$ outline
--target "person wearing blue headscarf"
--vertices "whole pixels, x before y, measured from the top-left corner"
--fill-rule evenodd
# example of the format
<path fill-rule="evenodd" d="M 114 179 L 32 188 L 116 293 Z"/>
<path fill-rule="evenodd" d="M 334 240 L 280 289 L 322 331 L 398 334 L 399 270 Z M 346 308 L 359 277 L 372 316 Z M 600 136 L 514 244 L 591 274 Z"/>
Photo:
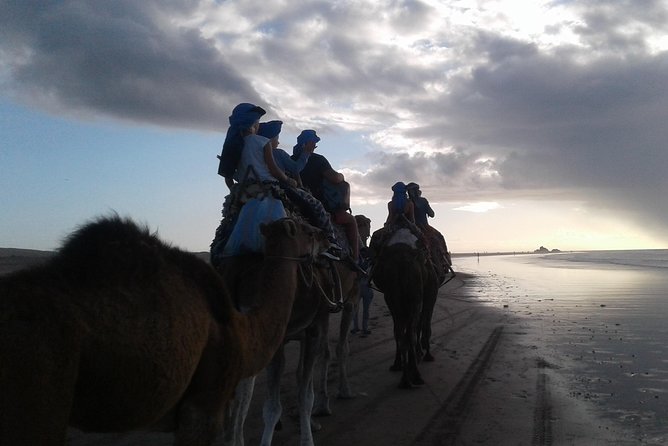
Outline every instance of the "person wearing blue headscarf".
<path fill-rule="evenodd" d="M 315 145 L 310 145 L 300 152 L 299 156 L 294 160 L 289 154 L 278 146 L 280 142 L 278 138 L 282 128 L 282 121 L 275 120 L 266 122 L 260 123 L 257 134 L 269 139 L 272 144 L 274 158 L 279 168 L 297 181 L 298 185 L 301 185 L 300 173 L 306 165 L 310 155 L 315 147 Z"/>
<path fill-rule="evenodd" d="M 357 225 L 353 216 L 342 206 L 335 207 L 329 204 L 325 198 L 324 189 L 325 185 L 345 191 L 340 195 L 345 195 L 349 205 L 349 198 L 350 190 L 343 174 L 334 170 L 325 156 L 313 152 L 320 139 L 317 135 L 315 130 L 309 129 L 302 131 L 297 139 L 297 143 L 293 148 L 292 160 L 296 160 L 306 152 L 311 152 L 306 165 L 301 172 L 301 179 L 305 187 L 309 189 L 313 195 L 325 205 L 326 210 L 332 214 L 333 221 L 343 227 L 352 252 L 352 257 L 358 261 L 359 257 L 359 237 Z"/>
<path fill-rule="evenodd" d="M 293 180 L 289 179 L 277 165 L 273 157 L 273 149 L 267 138 L 256 134 L 259 126 L 259 119 L 266 113 L 262 108 L 250 103 L 241 103 L 234 108 L 229 119 L 229 126 L 220 158 L 219 169 L 218 173 L 224 177 L 227 185 L 231 188 L 234 184 L 234 180 L 240 181 L 247 175 L 253 175 L 257 181 L 277 182 L 281 181 L 290 184 L 296 184 Z"/>
<path fill-rule="evenodd" d="M 402 182 L 397 182 L 392 187 L 393 195 L 391 200 L 388 204 L 388 217 L 385 224 L 393 224 L 399 222 L 403 215 L 412 223 L 415 223 L 413 203 L 408 199 L 406 185 Z"/>
<path fill-rule="evenodd" d="M 290 185 L 282 184 L 281 187 L 290 201 L 296 205 L 311 224 L 323 230 L 330 242 L 337 248 L 335 231 L 331 221 L 329 215 L 320 202 L 307 191 L 303 189 Z M 300 158 L 304 158 L 301 167 L 298 161 L 292 160 L 286 152 L 278 148 L 279 142 L 279 137 L 282 127 L 282 121 L 278 120 L 259 123 L 257 134 L 268 139 L 273 151 L 277 166 L 286 173 L 293 174 L 297 182 L 299 182 L 299 172 L 308 159 L 308 150 L 304 152 Z M 287 161 L 284 158 L 281 153 L 285 154 Z"/>

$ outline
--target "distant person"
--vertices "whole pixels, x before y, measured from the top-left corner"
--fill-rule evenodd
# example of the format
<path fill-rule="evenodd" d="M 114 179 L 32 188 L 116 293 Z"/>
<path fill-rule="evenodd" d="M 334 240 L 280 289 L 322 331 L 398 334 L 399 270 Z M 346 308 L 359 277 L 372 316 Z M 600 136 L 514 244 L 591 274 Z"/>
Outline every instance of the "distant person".
<path fill-rule="evenodd" d="M 439 278 L 443 278 L 452 264 L 450 253 L 448 251 L 447 244 L 442 234 L 435 228 L 428 224 L 428 217 L 434 218 L 435 213 L 429 204 L 428 200 L 422 196 L 422 192 L 418 184 L 411 182 L 406 187 L 410 200 L 413 202 L 415 211 L 415 220 L 416 224 L 423 234 L 428 245 L 430 253 L 433 263 L 437 266 L 439 273 Z"/>
<path fill-rule="evenodd" d="M 364 276 L 360 278 L 359 289 L 359 301 L 355 309 L 353 320 L 353 328 L 350 332 L 354 334 L 360 332 L 359 319 L 359 306 L 362 305 L 362 335 L 370 335 L 369 325 L 370 305 L 374 296 L 373 291 L 370 286 L 370 281 L 368 276 Z M 367 241 L 370 236 L 370 226 L 371 220 L 363 215 L 355 215 L 355 219 L 357 223 L 361 243 L 360 254 L 360 265 L 364 270 L 369 270 L 371 261 L 369 249 L 367 246 Z"/>
<path fill-rule="evenodd" d="M 408 198 L 406 186 L 403 182 L 397 182 L 392 187 L 393 195 L 391 201 L 387 203 L 388 211 L 388 215 L 385 225 L 394 225 L 399 223 L 403 223 L 403 217 L 410 223 L 415 223 L 414 209 L 414 205 Z"/>
<path fill-rule="evenodd" d="M 348 213 L 345 202 L 347 197 L 349 207 L 349 185 L 345 180 L 344 175 L 334 170 L 328 160 L 322 155 L 312 152 L 301 174 L 301 179 L 304 186 L 308 188 L 315 197 L 322 202 L 326 209 L 332 216 L 333 221 L 344 228 L 351 249 L 353 262 L 358 266 L 359 258 L 359 236 L 356 222 L 352 214 Z M 320 139 L 314 130 L 303 130 L 299 136 L 293 150 L 293 160 L 298 160 L 304 151 L 309 150 L 312 144 L 312 151 L 314 151 Z M 343 198 L 339 204 L 331 204 L 331 200 L 326 200 L 324 188 L 332 186 L 348 191 L 347 196 Z"/>
<path fill-rule="evenodd" d="M 406 185 L 406 189 L 410 199 L 414 205 L 414 210 L 415 222 L 421 229 L 429 225 L 428 221 L 428 217 L 434 218 L 435 214 L 428 201 L 426 198 L 422 197 L 422 192 L 420 189 L 418 184 L 412 182 Z"/>

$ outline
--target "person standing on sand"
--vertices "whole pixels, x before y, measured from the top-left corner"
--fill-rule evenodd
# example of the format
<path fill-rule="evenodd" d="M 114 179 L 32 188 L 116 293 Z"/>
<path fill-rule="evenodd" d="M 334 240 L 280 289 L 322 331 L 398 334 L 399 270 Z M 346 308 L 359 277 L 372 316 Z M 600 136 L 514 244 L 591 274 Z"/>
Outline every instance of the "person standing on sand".
<path fill-rule="evenodd" d="M 374 296 L 373 291 L 370 286 L 369 276 L 360 277 L 359 290 L 360 299 L 355 309 L 355 313 L 353 319 L 353 328 L 350 332 L 354 334 L 359 332 L 359 306 L 362 305 L 362 334 L 367 335 L 371 334 L 368 324 L 369 322 L 369 313 L 370 305 Z M 371 260 L 369 250 L 367 246 L 367 241 L 370 236 L 370 226 L 371 220 L 365 216 L 360 214 L 354 217 L 357 223 L 359 230 L 360 238 L 362 246 L 360 249 L 360 266 L 367 271 L 371 265 Z"/>

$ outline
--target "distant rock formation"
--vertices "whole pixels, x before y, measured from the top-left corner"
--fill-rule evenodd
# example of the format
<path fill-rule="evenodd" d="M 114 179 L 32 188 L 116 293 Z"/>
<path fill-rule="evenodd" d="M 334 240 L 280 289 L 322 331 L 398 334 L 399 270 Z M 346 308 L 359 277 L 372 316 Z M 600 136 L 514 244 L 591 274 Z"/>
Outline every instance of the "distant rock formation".
<path fill-rule="evenodd" d="M 539 246 L 541 247 L 535 250 L 534 249 L 534 253 L 558 253 L 562 251 L 556 248 L 551 250 L 543 246 Z"/>

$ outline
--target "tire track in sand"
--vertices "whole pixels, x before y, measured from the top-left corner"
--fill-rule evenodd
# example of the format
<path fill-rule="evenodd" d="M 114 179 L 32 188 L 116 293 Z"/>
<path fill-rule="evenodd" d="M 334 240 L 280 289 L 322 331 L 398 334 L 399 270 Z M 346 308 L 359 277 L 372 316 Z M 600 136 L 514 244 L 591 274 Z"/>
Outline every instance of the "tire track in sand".
<path fill-rule="evenodd" d="M 478 354 L 439 410 L 435 413 L 413 443 L 415 446 L 427 444 L 434 445 L 454 445 L 467 415 L 467 409 L 478 385 L 479 385 L 490 362 L 503 331 L 503 326 L 499 326 L 494 329 Z"/>
<path fill-rule="evenodd" d="M 534 411 L 534 431 L 533 435 L 532 446 L 548 446 L 552 445 L 552 430 L 551 428 L 552 412 L 549 389 L 549 378 L 544 370 L 550 366 L 542 359 L 538 359 L 537 364 L 538 372 L 536 390 L 536 403 Z"/>

